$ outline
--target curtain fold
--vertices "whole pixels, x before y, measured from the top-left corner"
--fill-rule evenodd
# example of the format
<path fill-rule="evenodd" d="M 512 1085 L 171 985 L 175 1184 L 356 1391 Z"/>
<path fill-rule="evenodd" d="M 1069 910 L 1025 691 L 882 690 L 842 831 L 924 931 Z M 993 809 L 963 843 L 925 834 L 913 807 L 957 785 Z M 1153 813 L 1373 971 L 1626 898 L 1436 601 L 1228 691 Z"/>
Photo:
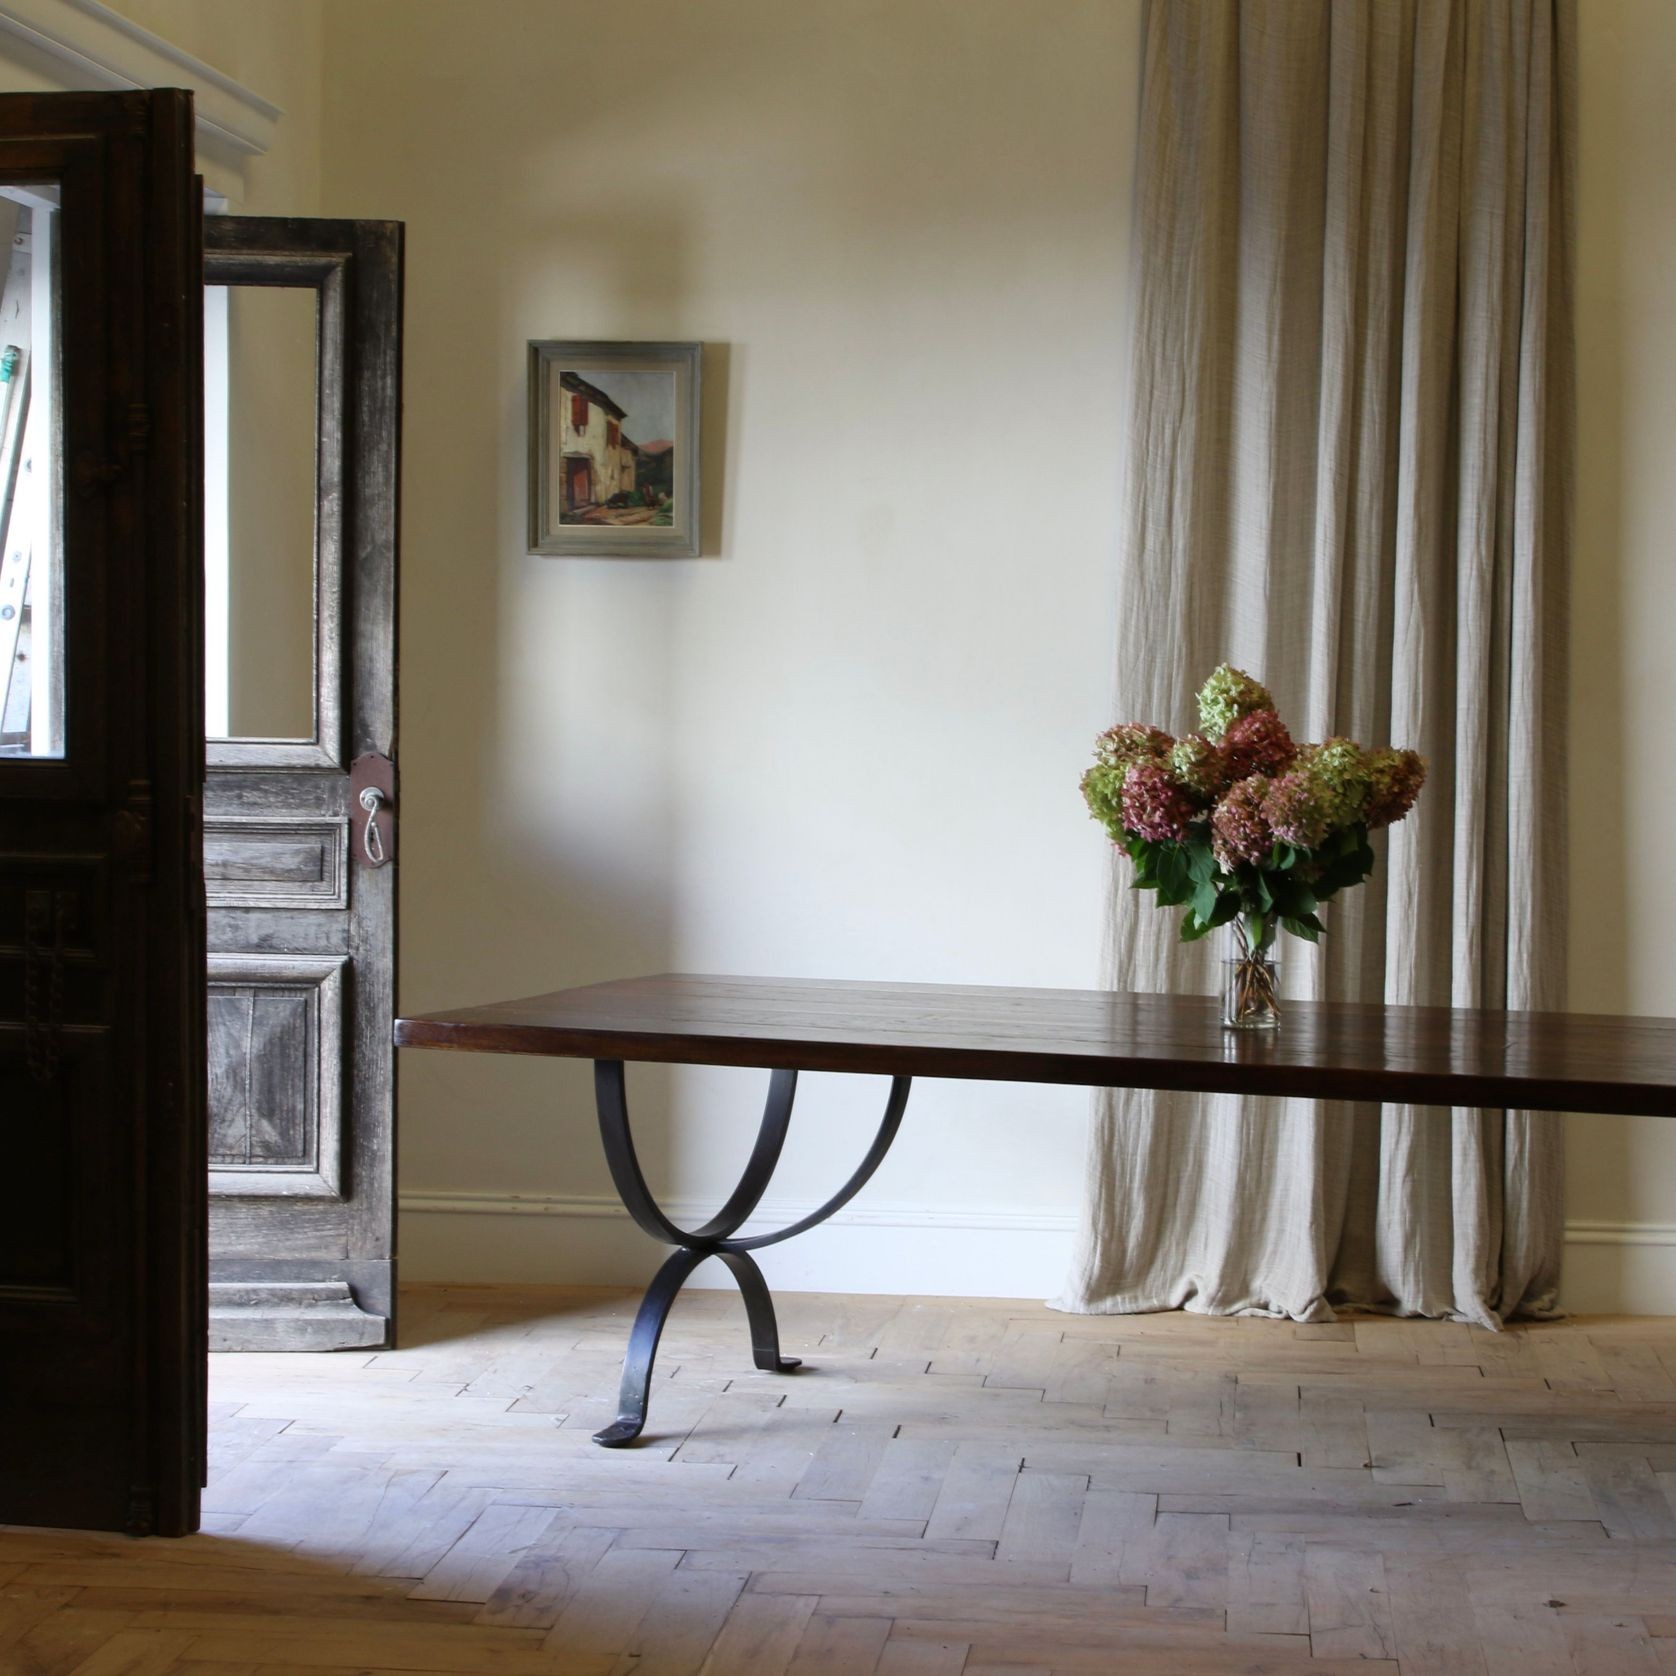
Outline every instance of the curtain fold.
<path fill-rule="evenodd" d="M 1573 436 L 1571 343 L 1576 50 L 1573 0 L 1150 0 L 1144 15 L 1126 552 L 1119 607 L 1116 716 L 1187 731 L 1197 683 L 1225 658 L 1263 679 L 1297 736 L 1416 746 L 1431 760 L 1429 784 L 1368 885 L 1334 900 L 1320 949 L 1282 939 L 1289 996 L 1520 1008 L 1564 1006 L 1565 627 Z M 1328 1320 L 1336 1303 L 1483 1323 L 1554 1310 L 1562 1233 L 1560 1119 L 1550 1115 L 1111 1091 L 1096 1096 L 1085 1217 L 1062 1309 L 1117 1312 L 1175 1308 Z M 1115 989 L 1211 991 L 1218 947 L 1177 943 L 1177 917 L 1128 892 L 1127 859 L 1113 854 L 1104 978 Z"/>

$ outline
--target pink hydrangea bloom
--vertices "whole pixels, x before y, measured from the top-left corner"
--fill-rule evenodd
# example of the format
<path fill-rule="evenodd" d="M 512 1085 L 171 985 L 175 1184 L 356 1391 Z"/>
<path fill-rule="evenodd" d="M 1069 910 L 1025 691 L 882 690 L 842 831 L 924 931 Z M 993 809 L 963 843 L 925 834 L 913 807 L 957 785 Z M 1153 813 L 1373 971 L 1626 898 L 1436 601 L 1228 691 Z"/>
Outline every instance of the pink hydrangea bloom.
<path fill-rule="evenodd" d="M 1098 736 L 1095 742 L 1096 761 L 1108 767 L 1123 768 L 1136 761 L 1162 761 L 1173 744 L 1172 736 L 1160 729 L 1137 722 L 1117 725 Z"/>
<path fill-rule="evenodd" d="M 1286 843 L 1313 850 L 1327 837 L 1333 823 L 1313 777 L 1301 771 L 1292 771 L 1273 781 L 1263 807 L 1276 838 Z"/>
<path fill-rule="evenodd" d="M 1403 819 L 1412 807 L 1425 781 L 1428 767 L 1423 757 L 1411 750 L 1387 748 L 1369 754 L 1366 763 L 1370 789 L 1362 817 L 1370 829 L 1387 826 Z"/>
<path fill-rule="evenodd" d="M 1142 761 L 1131 765 L 1124 779 L 1122 798 L 1123 821 L 1126 829 L 1153 841 L 1184 839 L 1196 811 L 1192 801 L 1171 779 L 1165 769 L 1155 761 Z"/>
<path fill-rule="evenodd" d="M 1265 809 L 1271 782 L 1261 774 L 1253 774 L 1237 782 L 1221 798 L 1212 814 L 1213 850 L 1219 864 L 1229 871 L 1243 862 L 1258 862 L 1266 858 L 1273 846 L 1274 832 Z"/>
<path fill-rule="evenodd" d="M 1224 740 L 1230 779 L 1237 781 L 1258 774 L 1273 777 L 1280 775 L 1291 765 L 1299 752 L 1282 720 L 1272 707 L 1252 711 L 1240 717 L 1229 726 Z"/>

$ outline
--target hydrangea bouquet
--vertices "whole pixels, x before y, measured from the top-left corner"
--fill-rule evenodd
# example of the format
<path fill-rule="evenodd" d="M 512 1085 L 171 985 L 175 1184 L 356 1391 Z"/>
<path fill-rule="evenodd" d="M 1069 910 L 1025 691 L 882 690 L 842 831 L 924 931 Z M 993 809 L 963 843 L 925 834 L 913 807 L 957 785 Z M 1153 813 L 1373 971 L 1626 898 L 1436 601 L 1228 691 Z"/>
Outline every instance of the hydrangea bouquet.
<path fill-rule="evenodd" d="M 1314 943 L 1324 928 L 1317 911 L 1332 895 L 1366 880 L 1375 864 L 1368 833 L 1404 818 L 1421 790 L 1427 766 L 1414 751 L 1390 748 L 1370 751 L 1343 737 L 1302 745 L 1294 743 L 1266 689 L 1249 675 L 1224 663 L 1210 676 L 1197 696 L 1201 731 L 1179 739 L 1146 724 L 1122 724 L 1102 734 L 1080 788 L 1091 813 L 1135 865 L 1134 888 L 1155 890 L 1159 906 L 1186 906 L 1180 937 L 1194 942 L 1221 925 L 1233 925 L 1239 953 L 1230 963 L 1226 1011 L 1229 1024 L 1272 1025 L 1279 1020 L 1271 949 L 1279 929 Z"/>

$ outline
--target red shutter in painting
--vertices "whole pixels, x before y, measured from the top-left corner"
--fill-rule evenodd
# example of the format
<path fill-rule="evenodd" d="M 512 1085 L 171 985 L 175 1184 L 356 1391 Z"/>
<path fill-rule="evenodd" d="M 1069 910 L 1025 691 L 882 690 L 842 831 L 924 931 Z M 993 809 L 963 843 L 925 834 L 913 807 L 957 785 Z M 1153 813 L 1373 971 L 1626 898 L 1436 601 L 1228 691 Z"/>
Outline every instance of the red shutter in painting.
<path fill-rule="evenodd" d="M 616 421 L 607 421 L 607 442 L 609 447 L 615 448 L 619 444 L 620 427 Z"/>
<path fill-rule="evenodd" d="M 571 422 L 574 430 L 581 432 L 587 430 L 589 404 L 586 396 L 579 393 L 572 393 L 571 402 Z"/>

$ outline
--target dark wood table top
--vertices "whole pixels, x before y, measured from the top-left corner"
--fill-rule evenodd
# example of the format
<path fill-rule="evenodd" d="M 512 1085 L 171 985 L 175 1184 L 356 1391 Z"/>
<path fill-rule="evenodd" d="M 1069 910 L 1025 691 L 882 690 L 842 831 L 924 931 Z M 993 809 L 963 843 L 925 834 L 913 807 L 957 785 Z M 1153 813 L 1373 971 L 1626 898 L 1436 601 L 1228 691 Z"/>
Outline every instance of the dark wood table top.
<path fill-rule="evenodd" d="M 1224 1030 L 1213 998 L 1088 991 L 664 974 L 397 1020 L 398 1045 L 513 1054 L 1296 1096 L 1332 1099 L 1676 1116 L 1676 1020 L 1487 1010 L 1291 1002 L 1277 1033 Z"/>

